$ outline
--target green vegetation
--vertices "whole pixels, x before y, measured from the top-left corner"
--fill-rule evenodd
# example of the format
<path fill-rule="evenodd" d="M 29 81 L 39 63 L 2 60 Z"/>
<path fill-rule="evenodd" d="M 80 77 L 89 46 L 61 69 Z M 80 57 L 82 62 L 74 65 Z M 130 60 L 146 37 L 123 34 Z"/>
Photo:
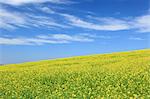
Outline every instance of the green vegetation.
<path fill-rule="evenodd" d="M 6 65 L 0 67 L 0 98 L 8 99 L 13 98 L 24 98 L 28 99 L 31 98 L 43 99 L 52 98 L 57 99 L 62 98 L 66 99 L 71 98 L 83 98 L 87 99 L 92 98 L 90 99 L 97 98 L 130 98 L 128 97 L 137 98 L 150 98 L 150 49 L 135 51 L 128 52 L 124 52 L 109 54 L 95 55 L 76 57 L 68 58 L 53 60 L 49 60 L 36 62 L 32 62 L 19 64 Z"/>

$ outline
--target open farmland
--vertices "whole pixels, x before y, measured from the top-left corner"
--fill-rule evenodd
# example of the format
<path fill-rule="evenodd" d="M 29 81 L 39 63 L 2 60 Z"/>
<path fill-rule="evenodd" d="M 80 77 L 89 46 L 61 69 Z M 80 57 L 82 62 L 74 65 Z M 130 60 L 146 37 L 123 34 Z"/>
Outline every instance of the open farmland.
<path fill-rule="evenodd" d="M 149 48 L 144 50 L 140 50 L 128 52 L 123 52 L 108 54 L 95 55 L 83 56 L 68 58 L 59 59 L 53 60 L 48 60 L 36 62 L 31 62 L 19 64 L 15 64 L 0 66 L 0 98 L 8 99 L 13 98 L 25 98 L 27 99 L 32 98 L 43 99 L 52 98 L 56 99 L 63 98 L 67 99 L 68 98 L 76 98 L 80 99 L 84 98 L 86 99 L 103 98 L 101 97 L 108 98 L 127 98 L 131 97 L 136 98 L 150 98 L 150 52 Z"/>

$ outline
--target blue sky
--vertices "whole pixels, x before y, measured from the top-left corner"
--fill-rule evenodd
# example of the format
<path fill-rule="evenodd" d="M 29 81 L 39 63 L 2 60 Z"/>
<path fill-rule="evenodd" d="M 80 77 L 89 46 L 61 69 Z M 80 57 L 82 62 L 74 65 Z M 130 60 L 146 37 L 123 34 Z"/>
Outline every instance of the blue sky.
<path fill-rule="evenodd" d="M 134 50 L 139 49 L 150 48 L 150 0 L 0 0 L 0 35 L 1 33 L 0 42 L 0 64 L 17 63 L 29 61 L 34 61 L 46 59 L 50 59 L 73 56 L 94 54 L 103 53 L 109 53 L 113 52 Z"/>

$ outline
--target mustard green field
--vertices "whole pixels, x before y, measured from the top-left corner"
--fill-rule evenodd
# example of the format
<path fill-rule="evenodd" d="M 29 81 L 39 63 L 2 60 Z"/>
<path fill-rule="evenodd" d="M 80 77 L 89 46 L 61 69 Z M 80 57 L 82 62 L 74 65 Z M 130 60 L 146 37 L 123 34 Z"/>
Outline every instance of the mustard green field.
<path fill-rule="evenodd" d="M 40 99 L 68 99 L 72 98 L 83 99 L 97 99 L 104 98 L 108 99 L 113 98 L 113 99 L 120 98 L 139 98 L 150 99 L 150 49 L 146 49 L 144 50 L 140 50 L 127 52 L 123 52 L 108 54 L 95 55 L 83 56 L 68 58 L 59 59 L 53 60 L 48 60 L 36 62 L 31 62 L 19 64 L 15 64 L 0 66 L 0 99 L 35 99 L 33 98 Z"/>

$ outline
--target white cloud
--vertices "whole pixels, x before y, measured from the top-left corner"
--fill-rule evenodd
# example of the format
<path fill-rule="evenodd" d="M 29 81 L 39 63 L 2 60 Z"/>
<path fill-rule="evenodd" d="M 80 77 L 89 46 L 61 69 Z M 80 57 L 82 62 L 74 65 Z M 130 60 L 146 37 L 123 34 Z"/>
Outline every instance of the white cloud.
<path fill-rule="evenodd" d="M 49 40 L 34 38 L 7 38 L 1 37 L 0 40 L 0 44 L 3 45 L 35 45 L 50 44 L 55 44 L 68 43 L 67 41 L 61 41 Z"/>
<path fill-rule="evenodd" d="M 33 3 L 32 4 L 40 3 L 44 3 L 48 2 L 58 4 L 65 4 L 74 3 L 72 1 L 66 0 L 0 0 L 0 3 L 5 4 L 14 5 L 18 5 L 29 4 Z"/>
<path fill-rule="evenodd" d="M 112 19 L 106 19 L 101 22 L 102 23 L 98 22 L 101 24 L 90 23 L 92 22 L 85 21 L 79 18 L 72 15 L 66 14 L 60 14 L 63 16 L 71 23 L 68 24 L 75 26 L 83 28 L 91 29 L 96 30 L 101 30 L 114 31 L 121 30 L 125 30 L 130 28 L 130 25 L 124 21 L 122 21 L 115 19 L 116 20 Z"/>
<path fill-rule="evenodd" d="M 0 44 L 9 45 L 30 45 L 30 43 L 24 39 L 18 38 L 8 38 L 0 37 Z"/>
<path fill-rule="evenodd" d="M 46 13 L 53 14 L 57 13 L 53 10 L 47 7 L 42 7 L 41 10 L 42 11 Z"/>
<path fill-rule="evenodd" d="M 94 41 L 94 38 L 89 37 L 87 36 L 75 35 L 59 34 L 52 34 L 50 35 L 39 35 L 35 37 L 31 38 L 23 37 L 16 37 L 14 38 L 10 37 L 12 38 L 6 37 L 0 37 L 0 44 L 3 45 L 36 45 L 51 44 L 61 44 L 65 43 L 78 42 L 90 42 Z"/>
<path fill-rule="evenodd" d="M 101 35 L 97 35 L 93 33 L 91 34 L 87 33 L 83 33 L 79 35 L 86 36 L 91 37 L 91 38 L 104 39 L 109 39 L 116 38 L 116 36 L 111 36 Z"/>
<path fill-rule="evenodd" d="M 131 37 L 128 39 L 133 40 L 139 40 L 140 41 L 145 39 L 138 37 Z"/>
<path fill-rule="evenodd" d="M 142 16 L 131 18 L 124 20 L 126 19 L 118 19 L 110 17 L 103 17 L 105 18 L 100 17 L 96 17 L 88 16 L 90 21 L 85 21 L 78 17 L 72 15 L 66 14 L 59 14 L 65 17 L 66 19 L 67 20 L 68 20 L 70 25 L 82 28 L 90 29 L 94 30 L 98 30 L 113 31 L 125 30 L 129 30 L 134 29 L 139 31 L 140 32 L 150 32 L 150 14 L 147 14 Z M 93 21 L 96 20 L 96 23 L 88 22 L 91 21 Z"/>
<path fill-rule="evenodd" d="M 26 24 L 25 17 L 25 16 L 20 15 L 22 14 L 17 13 L 9 12 L 3 9 L 0 9 L 0 28 L 15 28 L 15 26 L 20 26 L 24 27 L 25 22 Z"/>
<path fill-rule="evenodd" d="M 50 39 L 59 40 L 70 41 L 72 41 L 75 42 L 73 41 L 77 42 L 75 41 L 80 42 L 90 42 L 94 41 L 94 39 L 95 37 L 86 36 L 80 35 L 74 35 L 60 34 L 54 34 L 50 35 L 39 35 L 38 38 Z"/>
<path fill-rule="evenodd" d="M 124 19 L 118 19 L 110 17 L 96 17 L 90 16 L 85 20 L 79 17 L 77 17 L 73 15 L 56 12 L 52 9 L 48 7 L 43 7 L 38 9 L 48 14 L 55 14 L 58 18 L 59 16 L 60 20 L 57 20 L 55 16 L 51 16 L 51 17 L 43 15 L 39 16 L 40 15 L 35 15 L 31 13 L 25 13 L 14 11 L 10 11 L 3 8 L 0 8 L 0 28 L 7 29 L 13 29 L 21 27 L 28 28 L 32 27 L 45 28 L 68 28 L 72 27 L 73 28 L 77 27 L 85 29 L 104 31 L 111 31 L 128 30 L 135 29 L 136 31 L 143 32 L 150 32 L 150 13 L 147 14 L 142 16 L 132 18 Z M 23 4 L 26 3 L 47 2 L 60 3 L 65 1 L 68 2 L 70 1 L 66 0 L 68 1 L 64 0 L 62 1 L 60 0 L 39 0 L 6 0 L 5 3 Z M 0 2 L 4 4 L 4 0 L 1 0 Z M 61 19 L 61 23 L 60 21 Z"/>
<path fill-rule="evenodd" d="M 142 16 L 135 18 L 135 19 L 133 23 L 133 26 L 139 30 L 141 32 L 150 32 L 150 14 Z"/>
<path fill-rule="evenodd" d="M 52 35 L 52 38 L 60 40 L 59 39 L 70 41 L 74 41 L 85 42 L 90 42 L 94 40 L 92 38 L 88 36 L 77 35 L 69 36 L 71 35 L 61 34 L 56 34 Z"/>
<path fill-rule="evenodd" d="M 130 18 L 127 20 L 123 20 L 112 18 L 94 18 L 93 16 L 93 19 L 97 19 L 98 21 L 103 22 L 108 24 L 112 24 L 113 25 L 117 23 L 118 24 L 124 24 L 125 25 L 126 23 L 127 27 L 128 28 L 124 28 L 124 30 L 131 29 L 135 29 L 140 32 L 150 32 L 150 13 L 146 14 L 145 15 L 132 18 Z"/>
<path fill-rule="evenodd" d="M 29 27 L 28 28 L 33 26 L 34 27 L 43 27 L 52 28 L 56 27 L 67 28 L 69 27 L 65 25 L 60 23 L 56 22 L 57 21 L 53 19 L 45 16 L 38 16 L 31 14 L 27 13 L 15 12 L 11 12 L 7 10 L 3 9 L 0 9 L 0 28 L 7 29 L 12 28 L 10 29 L 14 29 L 20 27 L 27 27 L 25 28 Z"/>

